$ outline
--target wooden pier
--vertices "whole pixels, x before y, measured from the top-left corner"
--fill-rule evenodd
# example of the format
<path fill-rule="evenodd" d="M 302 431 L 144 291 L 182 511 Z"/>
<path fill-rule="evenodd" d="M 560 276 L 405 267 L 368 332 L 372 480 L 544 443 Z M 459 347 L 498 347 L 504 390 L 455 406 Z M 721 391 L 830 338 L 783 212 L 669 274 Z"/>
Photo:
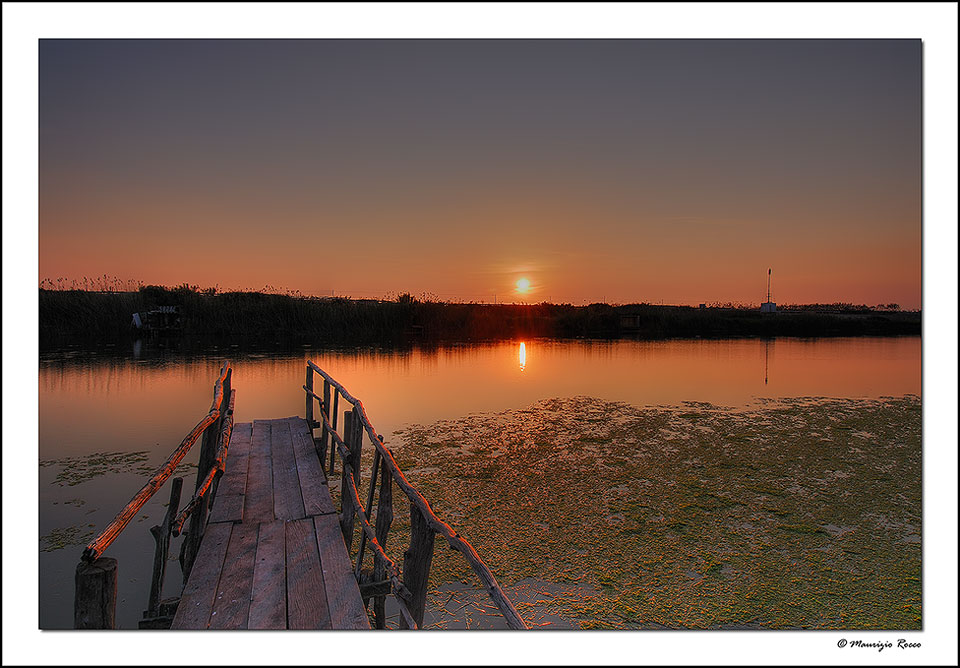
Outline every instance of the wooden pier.
<path fill-rule="evenodd" d="M 226 466 L 199 551 L 172 622 L 172 629 L 370 629 L 369 622 L 342 536 L 340 525 L 307 424 L 302 417 L 283 418 L 235 425 Z"/>
<path fill-rule="evenodd" d="M 182 478 L 173 478 L 167 513 L 161 524 L 150 529 L 157 544 L 150 595 L 140 628 L 207 629 L 389 629 L 385 613 L 385 597 L 393 596 L 399 614 L 394 628 L 417 629 L 422 624 L 435 538 L 441 536 L 466 559 L 511 629 L 526 629 L 526 625 L 472 545 L 434 514 L 426 499 L 410 484 L 369 420 L 361 402 L 316 365 L 307 362 L 305 418 L 293 417 L 233 425 L 234 395 L 230 363 L 225 364 L 216 383 L 212 408 L 133 499 L 85 550 L 76 573 L 75 628 L 114 628 L 118 563 L 103 553 L 152 495 L 160 489 L 195 442 L 202 439 L 195 493 L 179 513 Z M 409 503 L 410 537 L 401 565 L 384 551 L 394 516 L 393 487 L 397 485 Z M 178 597 L 164 599 L 162 593 L 171 539 L 185 533 L 179 557 L 184 583 Z M 360 494 L 364 433 L 374 448 L 365 505 Z M 336 472 L 337 455 L 340 459 L 340 510 L 336 510 L 327 479 Z M 314 374 L 323 378 L 323 395 L 314 392 Z M 341 398 L 346 409 L 338 431 L 338 414 Z M 354 533 L 359 521 L 359 543 L 354 551 Z"/>

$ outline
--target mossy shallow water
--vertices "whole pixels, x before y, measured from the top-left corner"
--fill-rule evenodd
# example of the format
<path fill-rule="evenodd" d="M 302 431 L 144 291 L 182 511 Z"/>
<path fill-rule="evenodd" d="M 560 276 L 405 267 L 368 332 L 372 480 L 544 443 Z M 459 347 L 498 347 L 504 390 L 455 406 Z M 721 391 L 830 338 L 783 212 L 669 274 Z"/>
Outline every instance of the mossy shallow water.
<path fill-rule="evenodd" d="M 802 397 L 734 410 L 700 403 L 644 408 L 585 397 L 545 400 L 528 408 L 409 427 L 399 432 L 394 450 L 400 464 L 440 516 L 471 541 L 506 587 L 530 577 L 566 588 L 544 599 L 535 613 L 557 615 L 581 628 L 812 628 L 921 629 L 921 420 L 918 396 L 872 400 Z M 438 544 L 431 579 L 433 599 L 451 582 L 477 583 L 462 558 Z"/>

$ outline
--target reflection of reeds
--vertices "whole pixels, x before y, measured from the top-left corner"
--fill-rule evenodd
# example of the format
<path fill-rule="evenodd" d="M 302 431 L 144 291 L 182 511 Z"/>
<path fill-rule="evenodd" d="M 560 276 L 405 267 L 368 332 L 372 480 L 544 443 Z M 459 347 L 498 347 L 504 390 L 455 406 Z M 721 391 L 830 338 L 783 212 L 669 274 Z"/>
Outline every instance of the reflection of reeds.
<path fill-rule="evenodd" d="M 876 311 L 837 314 L 800 311 L 770 315 L 747 309 L 698 308 L 642 304 L 618 306 L 603 304 L 576 306 L 569 304 L 500 305 L 440 302 L 432 295 L 403 293 L 390 300 L 307 297 L 296 291 L 267 284 L 258 292 L 227 291 L 219 286 L 203 288 L 185 283 L 175 287 L 145 285 L 104 275 L 96 278 L 42 280 L 39 303 L 41 347 L 88 341 L 116 342 L 129 337 L 132 313 L 162 306 L 180 305 L 184 335 L 214 343 L 268 342 L 272 343 L 379 343 L 414 338 L 418 340 L 488 340 L 542 336 L 612 338 L 625 335 L 640 338 L 770 336 L 831 336 L 920 334 L 920 314 Z"/>

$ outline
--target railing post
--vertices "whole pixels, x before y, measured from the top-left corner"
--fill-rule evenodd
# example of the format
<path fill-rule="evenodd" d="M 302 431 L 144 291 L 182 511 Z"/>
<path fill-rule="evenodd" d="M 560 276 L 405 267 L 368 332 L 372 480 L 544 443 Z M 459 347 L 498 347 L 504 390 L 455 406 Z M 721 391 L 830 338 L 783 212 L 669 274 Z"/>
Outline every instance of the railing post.
<path fill-rule="evenodd" d="M 375 531 L 378 543 L 386 551 L 388 533 L 393 520 L 392 489 L 392 475 L 388 468 L 385 464 L 381 464 L 381 478 L 375 525 Z M 375 626 L 379 629 L 385 628 L 385 596 L 375 596 L 374 603 Z M 383 581 L 387 576 L 385 565 L 377 554 L 374 561 L 374 571 L 373 578 L 375 582 Z"/>
<path fill-rule="evenodd" d="M 215 464 L 222 439 L 224 426 L 227 422 L 228 414 L 233 408 L 232 401 L 232 368 L 228 369 L 223 384 L 223 397 L 221 403 L 220 419 L 218 421 L 220 426 L 218 430 L 216 439 L 211 467 Z M 219 485 L 220 477 L 219 472 L 213 482 L 209 492 L 208 503 L 204 504 L 208 511 L 212 509 Z"/>
<path fill-rule="evenodd" d="M 81 561 L 76 568 L 75 582 L 74 629 L 114 629 L 116 622 L 117 568 L 117 559 L 102 557 L 92 562 Z"/>
<path fill-rule="evenodd" d="M 327 406 L 328 418 L 334 431 L 336 431 L 338 425 L 339 405 L 339 398 L 340 394 L 339 390 L 336 390 L 333 395 L 333 406 L 331 411 L 329 406 Z M 328 474 L 332 474 L 334 469 L 335 461 L 336 448 L 335 444 L 331 442 L 329 445 L 330 447 L 330 464 Z M 326 448 L 326 442 L 324 446 Z"/>
<path fill-rule="evenodd" d="M 347 479 L 348 471 L 353 473 L 354 467 L 352 462 L 343 459 L 341 465 L 341 509 L 340 524 L 348 554 L 352 548 L 355 509 L 352 494 L 349 490 L 349 483 Z M 352 443 L 354 436 L 353 424 L 354 414 L 352 410 L 344 411 L 343 439 L 347 450 L 353 452 Z"/>
<path fill-rule="evenodd" d="M 327 416 L 327 420 L 331 422 L 331 426 L 335 426 L 335 421 L 331 419 L 331 412 L 330 397 L 331 387 L 329 382 L 324 378 L 323 395 L 323 400 L 320 408 L 322 413 Z M 335 449 L 335 443 L 333 443 L 325 422 L 321 431 L 321 451 L 325 453 L 328 447 Z M 331 455 L 331 464 L 333 459 Z"/>
<path fill-rule="evenodd" d="M 223 393 L 220 406 L 220 416 L 203 431 L 201 450 L 198 459 L 195 492 L 200 489 L 207 475 L 215 463 L 217 447 L 223 421 L 223 415 L 228 405 L 229 397 L 226 393 L 229 389 L 230 381 L 230 370 L 223 384 Z M 191 514 L 189 531 L 184 543 L 183 557 L 181 564 L 185 580 L 188 578 L 205 529 L 208 509 L 208 499 L 204 498 Z"/>
<path fill-rule="evenodd" d="M 312 435 L 312 431 L 314 426 L 313 412 L 314 398 L 311 393 L 313 392 L 313 379 L 314 373 L 312 368 L 308 364 L 306 367 L 306 372 L 305 385 L 308 391 L 306 395 L 305 418 Z"/>
<path fill-rule="evenodd" d="M 183 480 L 180 476 L 172 480 L 170 497 L 166 514 L 161 524 L 151 528 L 151 532 L 157 544 L 156 548 L 148 606 L 144 616 L 155 617 L 158 613 L 161 600 L 171 533 L 171 525 L 178 512 Z"/>
<path fill-rule="evenodd" d="M 411 521 L 411 545 L 404 554 L 403 577 L 404 586 L 410 593 L 410 597 L 406 602 L 411 615 L 419 628 L 421 628 L 424 615 L 427 589 L 430 568 L 432 563 L 435 535 L 433 531 L 417 506 L 412 503 L 410 507 Z M 409 628 L 402 616 L 400 622 L 400 628 Z"/>

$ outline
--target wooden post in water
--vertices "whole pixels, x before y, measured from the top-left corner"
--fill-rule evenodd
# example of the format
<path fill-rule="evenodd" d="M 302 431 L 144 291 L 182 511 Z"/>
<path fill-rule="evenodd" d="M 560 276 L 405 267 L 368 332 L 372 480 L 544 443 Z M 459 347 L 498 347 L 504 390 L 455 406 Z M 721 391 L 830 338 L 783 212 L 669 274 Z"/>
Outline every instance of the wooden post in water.
<path fill-rule="evenodd" d="M 76 568 L 75 582 L 74 629 L 114 629 L 116 624 L 117 566 L 117 559 L 102 557 L 93 562 L 81 561 Z"/>
<path fill-rule="evenodd" d="M 415 504 L 410 504 L 411 520 L 411 545 L 404 554 L 403 577 L 404 585 L 410 593 L 410 598 L 406 602 L 411 615 L 419 628 L 422 624 L 425 608 L 426 594 L 430 568 L 432 563 L 435 535 L 429 524 Z M 405 620 L 401 616 L 400 623 L 400 628 L 409 628 Z"/>
<path fill-rule="evenodd" d="M 352 548 L 355 510 L 352 495 L 348 490 L 349 484 L 347 477 L 348 471 L 353 471 L 353 463 L 343 459 L 342 463 L 341 486 L 340 494 L 341 500 L 341 509 L 340 524 L 348 554 Z M 354 437 L 353 423 L 354 415 L 352 410 L 344 411 L 344 419 L 343 438 L 347 450 L 352 452 L 352 441 Z"/>

